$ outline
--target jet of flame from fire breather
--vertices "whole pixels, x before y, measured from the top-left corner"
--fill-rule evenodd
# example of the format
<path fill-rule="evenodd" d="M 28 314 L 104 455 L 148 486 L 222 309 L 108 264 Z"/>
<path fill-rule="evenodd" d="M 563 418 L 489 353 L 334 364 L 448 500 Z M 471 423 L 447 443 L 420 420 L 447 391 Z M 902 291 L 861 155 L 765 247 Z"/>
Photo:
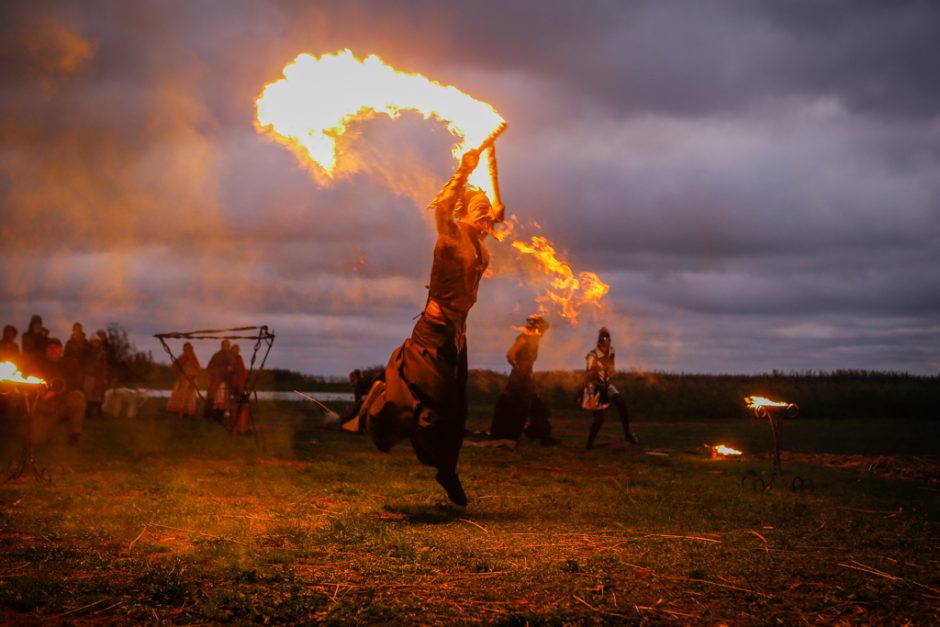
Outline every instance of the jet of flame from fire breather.
<path fill-rule="evenodd" d="M 491 105 L 473 98 L 453 86 L 446 86 L 418 74 L 401 72 L 386 64 L 376 54 L 359 61 L 349 49 L 336 54 L 325 54 L 318 58 L 306 53 L 300 55 L 283 69 L 283 78 L 266 85 L 256 103 L 258 128 L 294 152 L 300 161 L 326 177 L 317 177 L 322 181 L 332 181 L 337 165 L 336 141 L 345 134 L 351 123 L 382 113 L 394 119 L 405 109 L 444 122 L 451 133 L 459 139 L 451 152 L 458 161 L 467 150 L 478 148 L 505 122 Z M 552 281 L 538 300 L 542 313 L 547 313 L 546 304 L 555 304 L 561 316 L 576 324 L 579 311 L 586 305 L 601 306 L 600 301 L 610 288 L 591 272 L 574 273 L 566 262 L 559 260 L 547 237 L 534 236 L 529 243 L 515 241 L 511 244 L 521 254 L 530 256 Z M 487 176 L 486 168 L 478 168 L 470 175 L 469 184 L 482 189 L 494 200 L 494 178 Z M 493 233 L 498 242 L 514 236 L 511 224 Z"/>
<path fill-rule="evenodd" d="M 567 263 L 559 259 L 554 248 L 546 237 L 532 236 L 529 243 L 517 241 L 512 242 L 512 246 L 521 253 L 530 256 L 538 262 L 540 269 L 552 279 L 544 294 L 536 299 L 543 307 L 548 302 L 556 305 L 561 316 L 568 319 L 574 325 L 582 307 L 590 304 L 601 308 L 601 299 L 609 292 L 609 286 L 599 279 L 595 273 L 584 271 L 576 274 Z"/>

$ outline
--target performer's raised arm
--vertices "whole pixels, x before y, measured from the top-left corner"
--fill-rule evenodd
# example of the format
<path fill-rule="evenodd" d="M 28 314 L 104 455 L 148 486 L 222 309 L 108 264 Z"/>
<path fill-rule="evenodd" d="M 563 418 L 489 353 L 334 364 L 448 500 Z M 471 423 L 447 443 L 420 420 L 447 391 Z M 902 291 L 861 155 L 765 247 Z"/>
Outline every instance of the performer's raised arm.
<path fill-rule="evenodd" d="M 469 150 L 462 158 L 457 170 L 453 176 L 431 202 L 429 208 L 434 208 L 438 234 L 449 234 L 453 232 L 454 226 L 454 212 L 463 193 L 469 176 L 477 166 L 480 155 L 479 150 Z"/>

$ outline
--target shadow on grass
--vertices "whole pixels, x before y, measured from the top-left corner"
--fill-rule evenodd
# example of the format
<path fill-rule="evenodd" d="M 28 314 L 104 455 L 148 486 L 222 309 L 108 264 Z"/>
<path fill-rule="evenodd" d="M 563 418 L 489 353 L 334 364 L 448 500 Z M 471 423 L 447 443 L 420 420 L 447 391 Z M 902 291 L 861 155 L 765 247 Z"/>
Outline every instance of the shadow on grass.
<path fill-rule="evenodd" d="M 431 525 L 451 523 L 466 516 L 466 509 L 448 504 L 386 504 L 382 509 L 400 519 L 415 524 L 426 524 Z"/>
<path fill-rule="evenodd" d="M 490 523 L 495 522 L 510 523 L 531 517 L 532 512 L 523 508 L 519 509 L 480 510 L 475 507 L 472 501 L 470 507 L 465 509 L 447 503 L 427 504 L 387 504 L 382 507 L 383 511 L 387 513 L 383 518 L 400 522 L 405 522 L 416 525 L 437 525 L 470 520 Z"/>

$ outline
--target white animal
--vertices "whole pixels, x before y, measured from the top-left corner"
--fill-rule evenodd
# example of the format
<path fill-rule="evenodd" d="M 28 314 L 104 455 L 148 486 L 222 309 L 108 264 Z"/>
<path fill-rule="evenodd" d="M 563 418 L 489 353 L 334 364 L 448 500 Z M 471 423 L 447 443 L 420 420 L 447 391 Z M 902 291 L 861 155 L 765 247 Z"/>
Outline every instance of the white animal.
<path fill-rule="evenodd" d="M 102 405 L 102 412 L 106 415 L 117 418 L 124 417 L 131 418 L 135 418 L 139 409 L 147 399 L 149 395 L 147 391 L 143 389 L 121 388 L 111 388 L 105 392 Z"/>

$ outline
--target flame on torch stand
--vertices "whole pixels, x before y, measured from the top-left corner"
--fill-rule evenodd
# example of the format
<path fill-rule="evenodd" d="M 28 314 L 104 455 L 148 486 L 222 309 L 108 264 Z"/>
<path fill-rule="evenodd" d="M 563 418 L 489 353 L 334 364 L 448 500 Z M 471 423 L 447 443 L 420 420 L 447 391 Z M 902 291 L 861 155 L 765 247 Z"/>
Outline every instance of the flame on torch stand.
<path fill-rule="evenodd" d="M 0 362 L 0 383 L 12 383 L 24 385 L 41 385 L 45 384 L 45 380 L 31 375 L 25 376 L 20 372 L 15 364 L 8 361 Z"/>
<path fill-rule="evenodd" d="M 762 396 L 744 396 L 744 402 L 747 403 L 748 409 L 753 409 L 755 415 L 759 418 L 769 418 L 772 422 L 778 419 L 780 415 L 780 411 L 784 410 L 791 419 L 800 413 L 800 408 L 792 403 L 782 403 L 779 401 L 773 401 Z"/>
<path fill-rule="evenodd" d="M 759 396 L 750 396 L 744 398 L 748 408 L 753 409 L 756 415 L 761 418 L 773 415 L 776 416 L 780 410 L 786 409 L 787 416 L 794 417 L 799 413 L 799 407 L 795 404 L 770 400 L 770 399 Z"/>
<path fill-rule="evenodd" d="M 322 185 L 332 181 L 343 156 L 336 143 L 348 130 L 350 124 L 382 113 L 396 119 L 406 109 L 443 122 L 458 140 L 452 149 L 453 156 L 458 162 L 466 151 L 482 147 L 505 127 L 505 121 L 490 104 L 475 99 L 453 86 L 444 85 L 418 74 L 398 71 L 373 54 L 360 61 L 348 48 L 336 54 L 325 54 L 319 58 L 307 53 L 300 54 L 284 68 L 282 78 L 266 85 L 256 101 L 256 125 L 259 130 L 290 149 L 304 165 L 308 166 Z M 542 313 L 547 313 L 546 304 L 557 307 L 560 315 L 575 324 L 581 308 L 587 305 L 598 306 L 610 288 L 593 272 L 575 273 L 566 262 L 560 260 L 548 238 L 534 235 L 529 242 L 515 241 L 511 244 L 520 254 L 536 261 L 542 273 L 551 278 L 550 284 L 538 299 Z M 471 174 L 468 183 L 485 191 L 495 206 L 500 204 L 494 145 L 489 145 L 490 173 L 479 167 Z M 499 242 L 514 237 L 514 216 L 492 234 Z"/>
<path fill-rule="evenodd" d="M 759 396 L 755 396 L 751 397 L 744 397 L 748 407 L 754 409 L 766 407 L 787 407 L 789 403 L 775 401 Z"/>

